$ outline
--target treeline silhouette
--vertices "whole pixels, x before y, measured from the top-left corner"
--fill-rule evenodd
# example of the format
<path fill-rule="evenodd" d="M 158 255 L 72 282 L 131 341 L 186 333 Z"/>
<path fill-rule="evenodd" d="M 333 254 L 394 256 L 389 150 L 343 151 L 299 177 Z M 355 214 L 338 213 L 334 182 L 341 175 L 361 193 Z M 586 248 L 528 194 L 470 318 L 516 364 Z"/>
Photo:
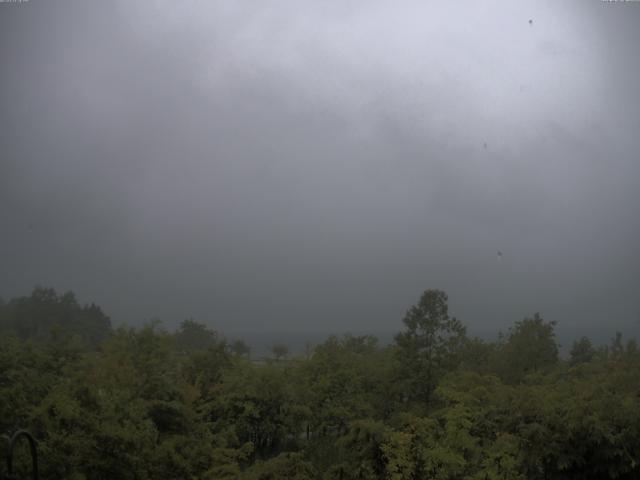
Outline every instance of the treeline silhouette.
<path fill-rule="evenodd" d="M 537 315 L 518 321 L 494 342 L 468 337 L 463 323 L 449 315 L 447 295 L 441 291 L 428 289 L 408 311 L 393 344 L 381 347 L 374 336 L 333 336 L 298 357 L 289 355 L 285 345 L 275 345 L 273 359 L 251 362 L 248 346 L 241 341 L 227 343 L 217 332 L 194 320 L 185 320 L 174 333 L 153 322 L 139 328 L 114 328 L 98 306 L 80 306 L 72 293 L 58 295 L 53 289 L 36 288 L 31 295 L 0 303 L 0 433 L 27 427 L 39 441 L 41 479 L 392 479 L 640 479 L 640 353 L 634 340 L 625 341 L 618 333 L 607 346 L 596 347 L 585 336 L 574 343 L 568 359 L 559 358 L 553 323 Z"/>

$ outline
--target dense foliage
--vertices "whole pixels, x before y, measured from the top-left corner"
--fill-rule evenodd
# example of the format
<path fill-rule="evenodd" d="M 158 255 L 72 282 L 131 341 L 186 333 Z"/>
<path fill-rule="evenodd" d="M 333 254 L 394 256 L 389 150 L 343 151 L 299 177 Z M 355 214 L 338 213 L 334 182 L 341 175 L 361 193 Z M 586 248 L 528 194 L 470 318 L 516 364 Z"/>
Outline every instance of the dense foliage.
<path fill-rule="evenodd" d="M 560 360 L 553 325 L 538 315 L 516 322 L 509 332 L 493 343 L 467 337 L 463 324 L 448 315 L 446 294 L 428 290 L 406 314 L 404 329 L 390 346 L 380 346 L 372 336 L 331 337 L 302 358 L 292 356 L 284 345 L 274 345 L 272 360 L 251 361 L 244 342 L 226 343 L 216 332 L 193 320 L 187 320 L 172 334 L 152 323 L 140 328 L 113 328 L 97 306 L 80 307 L 71 293 L 59 296 L 51 290 L 36 289 L 31 296 L 0 303 L 0 431 L 9 432 L 24 426 L 40 440 L 42 479 L 389 479 L 640 479 L 640 353 L 634 341 L 625 342 L 618 334 L 607 347 L 596 349 L 587 338 L 578 339 L 571 349 L 569 360 Z"/>

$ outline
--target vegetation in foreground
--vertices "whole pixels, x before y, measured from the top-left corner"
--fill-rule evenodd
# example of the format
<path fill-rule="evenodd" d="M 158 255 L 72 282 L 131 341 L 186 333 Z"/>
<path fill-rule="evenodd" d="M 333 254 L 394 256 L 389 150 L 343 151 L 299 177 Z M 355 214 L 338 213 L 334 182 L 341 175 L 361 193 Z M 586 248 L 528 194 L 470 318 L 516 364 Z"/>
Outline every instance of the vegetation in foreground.
<path fill-rule="evenodd" d="M 230 345 L 205 326 L 189 319 L 171 334 L 153 323 L 140 328 L 113 328 L 98 306 L 79 306 L 72 293 L 57 295 L 53 290 L 38 288 L 31 295 L 0 304 L 0 432 L 29 428 L 39 440 L 42 479 L 390 479 L 640 479 L 640 353 L 634 340 L 624 342 L 618 333 L 609 346 L 595 348 L 586 337 L 575 342 L 568 360 L 559 359 L 553 324 L 536 315 L 518 322 L 494 343 L 467 337 L 463 324 L 448 315 L 447 295 L 430 289 L 407 311 L 403 328 L 391 346 L 380 347 L 373 336 L 331 337 L 302 358 L 289 358 L 286 346 L 276 346 L 273 361 L 250 362 L 247 347 L 241 340 Z"/>

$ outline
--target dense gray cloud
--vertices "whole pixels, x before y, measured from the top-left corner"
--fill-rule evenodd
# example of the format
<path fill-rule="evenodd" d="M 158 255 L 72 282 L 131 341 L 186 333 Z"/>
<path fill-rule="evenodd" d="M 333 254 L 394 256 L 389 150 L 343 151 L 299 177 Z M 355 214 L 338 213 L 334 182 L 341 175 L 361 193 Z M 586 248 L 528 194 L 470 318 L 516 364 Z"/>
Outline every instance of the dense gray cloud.
<path fill-rule="evenodd" d="M 226 331 L 398 331 L 404 311 L 426 287 L 448 291 L 452 309 L 474 332 L 492 332 L 537 310 L 569 330 L 632 329 L 640 314 L 640 157 L 640 29 L 640 4 L 591 1 L 496 2 L 280 1 L 240 2 L 34 1 L 0 5 L 0 149 L 0 296 L 26 294 L 37 283 L 76 291 L 81 300 L 98 302 L 119 322 L 138 322 L 156 316 L 171 324 L 190 315 Z"/>

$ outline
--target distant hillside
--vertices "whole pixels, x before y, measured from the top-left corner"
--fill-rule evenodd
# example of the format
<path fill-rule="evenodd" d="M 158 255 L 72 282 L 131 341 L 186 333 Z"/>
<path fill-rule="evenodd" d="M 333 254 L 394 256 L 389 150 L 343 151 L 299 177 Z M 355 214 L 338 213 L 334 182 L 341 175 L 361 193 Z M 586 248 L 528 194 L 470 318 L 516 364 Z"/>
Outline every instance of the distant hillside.
<path fill-rule="evenodd" d="M 110 319 L 102 311 L 100 307 L 92 303 L 84 306 L 80 305 L 72 292 L 57 294 L 55 290 L 51 288 L 36 287 L 29 296 L 17 297 L 10 300 L 6 303 L 0 301 L 0 332 L 4 335 L 13 335 L 23 340 L 47 340 L 61 335 L 79 338 L 91 345 L 98 345 L 109 336 L 112 330 Z"/>

